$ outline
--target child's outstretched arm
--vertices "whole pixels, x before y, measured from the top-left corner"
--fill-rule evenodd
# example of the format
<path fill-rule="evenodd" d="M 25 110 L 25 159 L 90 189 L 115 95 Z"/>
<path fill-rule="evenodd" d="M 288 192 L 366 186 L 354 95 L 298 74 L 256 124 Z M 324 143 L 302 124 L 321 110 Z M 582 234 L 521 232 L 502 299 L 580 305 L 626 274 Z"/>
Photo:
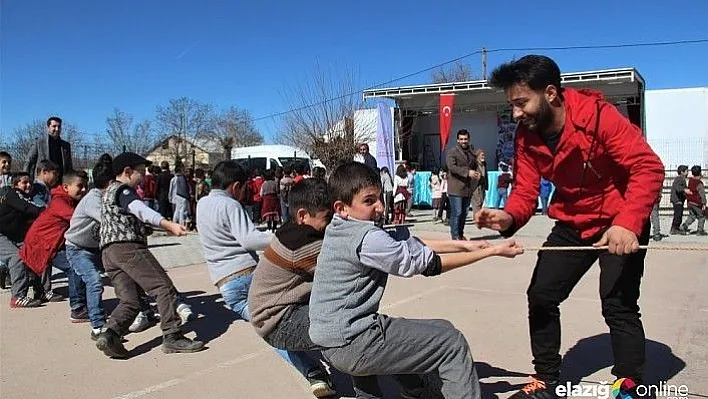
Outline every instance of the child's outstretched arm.
<path fill-rule="evenodd" d="M 443 273 L 461 267 L 466 266 L 492 256 L 498 256 L 512 258 L 523 253 L 524 249 L 513 240 L 508 240 L 498 244 L 489 246 L 475 251 L 465 252 L 451 253 L 439 255 L 440 259 L 440 272 Z"/>
<path fill-rule="evenodd" d="M 490 247 L 490 243 L 484 240 L 472 240 L 468 241 L 462 240 L 444 240 L 422 239 L 419 238 L 425 245 L 438 254 L 453 253 L 457 253 L 463 251 L 474 251 Z"/>

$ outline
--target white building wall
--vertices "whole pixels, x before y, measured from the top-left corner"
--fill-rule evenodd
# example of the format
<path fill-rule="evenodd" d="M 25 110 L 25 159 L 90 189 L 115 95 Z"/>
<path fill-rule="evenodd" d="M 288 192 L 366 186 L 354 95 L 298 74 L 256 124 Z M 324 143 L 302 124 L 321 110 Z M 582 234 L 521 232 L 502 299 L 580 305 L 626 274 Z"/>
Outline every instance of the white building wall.
<path fill-rule="evenodd" d="M 648 142 L 661 158 L 667 170 L 675 169 L 678 165 L 683 164 L 690 166 L 696 164 L 708 167 L 708 87 L 694 88 L 657 90 L 649 90 L 645 92 L 646 114 L 646 133 Z"/>

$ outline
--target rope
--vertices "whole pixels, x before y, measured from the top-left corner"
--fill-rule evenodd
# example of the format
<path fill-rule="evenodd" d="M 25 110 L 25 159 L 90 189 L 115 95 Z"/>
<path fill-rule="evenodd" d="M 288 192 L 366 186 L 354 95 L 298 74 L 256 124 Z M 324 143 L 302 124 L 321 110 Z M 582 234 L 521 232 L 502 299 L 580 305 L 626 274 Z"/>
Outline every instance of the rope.
<path fill-rule="evenodd" d="M 595 247 L 591 246 L 548 246 L 544 247 L 524 247 L 524 251 L 590 251 L 609 250 L 608 246 Z M 708 251 L 708 246 L 695 246 L 677 245 L 673 246 L 663 245 L 640 245 L 639 249 L 645 250 L 668 251 Z"/>

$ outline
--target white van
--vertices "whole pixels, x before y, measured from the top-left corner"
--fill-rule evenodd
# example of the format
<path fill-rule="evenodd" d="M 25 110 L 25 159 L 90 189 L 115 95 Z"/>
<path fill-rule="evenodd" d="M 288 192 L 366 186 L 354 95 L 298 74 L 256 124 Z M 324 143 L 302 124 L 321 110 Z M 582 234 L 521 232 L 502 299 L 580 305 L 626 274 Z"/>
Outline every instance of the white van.
<path fill-rule="evenodd" d="M 231 159 L 239 162 L 250 170 L 258 169 L 262 171 L 269 170 L 274 170 L 279 167 L 292 166 L 299 162 L 307 162 L 311 170 L 316 167 L 325 167 L 318 159 L 311 158 L 304 150 L 285 145 L 261 145 L 259 146 L 243 147 L 233 148 L 231 154 Z"/>

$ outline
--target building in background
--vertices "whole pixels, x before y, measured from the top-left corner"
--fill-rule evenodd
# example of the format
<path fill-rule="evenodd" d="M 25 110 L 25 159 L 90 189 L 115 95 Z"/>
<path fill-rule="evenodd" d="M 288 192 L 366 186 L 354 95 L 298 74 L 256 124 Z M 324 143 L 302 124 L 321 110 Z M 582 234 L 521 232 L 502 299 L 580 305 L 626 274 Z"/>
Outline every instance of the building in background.
<path fill-rule="evenodd" d="M 186 167 L 209 169 L 213 168 L 216 164 L 224 159 L 224 151 L 218 141 L 214 139 L 198 139 L 190 140 L 181 138 L 175 134 L 163 140 L 144 155 L 149 160 L 158 166 L 161 162 L 166 161 L 170 164 L 170 168 L 173 169 L 177 159 Z"/>

